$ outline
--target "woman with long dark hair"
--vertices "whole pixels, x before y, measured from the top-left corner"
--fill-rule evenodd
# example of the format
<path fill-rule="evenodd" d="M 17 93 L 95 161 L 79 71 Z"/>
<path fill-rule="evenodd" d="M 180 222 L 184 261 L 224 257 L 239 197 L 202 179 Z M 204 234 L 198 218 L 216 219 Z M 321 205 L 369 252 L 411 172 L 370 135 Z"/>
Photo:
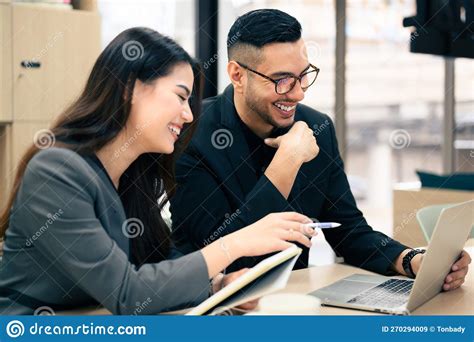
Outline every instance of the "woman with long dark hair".
<path fill-rule="evenodd" d="M 55 311 L 100 304 L 115 314 L 151 314 L 198 304 L 220 285 L 210 281 L 235 260 L 244 256 L 257 256 L 287 248 L 293 240 L 309 246 L 310 241 L 300 228 L 309 218 L 296 213 L 272 214 L 245 228 L 221 238 L 199 251 L 176 258 L 168 227 L 161 216 L 162 209 L 174 191 L 173 161 L 191 137 L 193 116 L 199 117 L 201 76 L 199 65 L 173 40 L 147 28 L 133 28 L 120 33 L 103 51 L 94 65 L 84 90 L 75 102 L 61 114 L 50 130 L 30 147 L 19 165 L 10 197 L 0 221 L 0 237 L 4 236 L 4 253 L 0 268 L 0 314 L 26 314 L 47 308 Z M 227 284 L 236 274 L 218 278 L 221 284 Z"/>

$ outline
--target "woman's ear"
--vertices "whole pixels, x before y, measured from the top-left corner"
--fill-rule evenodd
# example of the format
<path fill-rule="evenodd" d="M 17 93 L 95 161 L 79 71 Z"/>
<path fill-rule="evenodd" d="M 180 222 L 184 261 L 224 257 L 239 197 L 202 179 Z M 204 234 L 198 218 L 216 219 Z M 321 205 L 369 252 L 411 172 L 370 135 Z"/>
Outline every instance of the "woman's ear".
<path fill-rule="evenodd" d="M 227 69 L 230 81 L 231 81 L 234 87 L 234 91 L 238 93 L 243 93 L 243 91 L 245 83 L 245 79 L 243 69 L 237 62 L 231 60 L 231 61 L 228 62 Z"/>

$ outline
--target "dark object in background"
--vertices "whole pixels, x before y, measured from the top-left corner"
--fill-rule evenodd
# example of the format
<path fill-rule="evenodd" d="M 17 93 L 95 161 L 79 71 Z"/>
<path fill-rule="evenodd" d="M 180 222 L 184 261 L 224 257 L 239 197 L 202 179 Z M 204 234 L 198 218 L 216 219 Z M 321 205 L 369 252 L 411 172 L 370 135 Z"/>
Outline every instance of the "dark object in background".
<path fill-rule="evenodd" d="M 416 172 L 420 180 L 422 187 L 434 188 L 441 189 L 448 189 L 470 191 L 474 191 L 474 173 L 455 173 L 444 175 L 439 175 L 432 173 L 417 170 Z"/>
<path fill-rule="evenodd" d="M 410 51 L 416 53 L 422 53 L 446 56 L 451 57 L 459 57 L 474 58 L 474 0 L 416 0 L 417 12 L 415 16 L 404 18 L 403 23 L 404 27 L 414 26 L 416 29 L 411 33 L 410 42 Z"/>
<path fill-rule="evenodd" d="M 218 59 L 222 57 L 218 53 L 218 0 L 212 0 L 200 1 L 196 0 L 196 19 L 195 23 L 196 27 L 196 43 L 195 47 L 196 53 L 196 57 L 202 62 L 205 79 L 203 90 L 203 98 L 212 97 L 218 95 Z M 225 56 L 222 58 L 225 64 Z"/>

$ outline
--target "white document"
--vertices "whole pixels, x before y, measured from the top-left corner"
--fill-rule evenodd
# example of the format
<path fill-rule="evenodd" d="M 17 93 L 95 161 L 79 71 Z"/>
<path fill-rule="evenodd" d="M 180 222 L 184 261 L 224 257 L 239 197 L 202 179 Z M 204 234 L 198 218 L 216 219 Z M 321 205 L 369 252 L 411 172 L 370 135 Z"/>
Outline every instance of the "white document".
<path fill-rule="evenodd" d="M 206 314 L 215 315 L 244 303 L 261 297 L 268 294 L 285 288 L 294 265 L 302 251 L 298 246 L 294 245 L 287 249 L 269 257 L 262 261 L 235 280 L 196 307 L 189 311 L 186 315 L 201 315 Z"/>

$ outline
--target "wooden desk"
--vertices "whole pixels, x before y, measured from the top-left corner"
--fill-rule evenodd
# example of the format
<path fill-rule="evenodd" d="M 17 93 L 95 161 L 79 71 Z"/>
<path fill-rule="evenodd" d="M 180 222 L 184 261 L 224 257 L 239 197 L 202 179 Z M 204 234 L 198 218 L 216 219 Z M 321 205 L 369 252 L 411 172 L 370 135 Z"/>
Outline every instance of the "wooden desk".
<path fill-rule="evenodd" d="M 334 264 L 323 266 L 315 266 L 301 270 L 293 271 L 290 277 L 287 287 L 279 293 L 302 293 L 306 294 L 328 285 L 338 280 L 355 273 L 368 274 L 374 274 L 374 273 L 358 268 L 342 264 Z M 474 272 L 471 265 L 466 281 L 461 288 L 448 292 L 442 292 L 413 312 L 414 315 L 474 315 Z M 327 307 L 322 307 L 320 311 L 320 315 L 376 315 L 377 313 L 339 308 Z M 86 309 L 88 308 L 74 311 L 57 313 L 68 315 L 110 315 L 109 311 L 103 308 L 97 309 Z M 471 256 L 474 256 L 474 239 L 470 239 L 467 243 L 465 248 Z M 170 313 L 173 314 L 183 314 L 185 311 Z"/>

